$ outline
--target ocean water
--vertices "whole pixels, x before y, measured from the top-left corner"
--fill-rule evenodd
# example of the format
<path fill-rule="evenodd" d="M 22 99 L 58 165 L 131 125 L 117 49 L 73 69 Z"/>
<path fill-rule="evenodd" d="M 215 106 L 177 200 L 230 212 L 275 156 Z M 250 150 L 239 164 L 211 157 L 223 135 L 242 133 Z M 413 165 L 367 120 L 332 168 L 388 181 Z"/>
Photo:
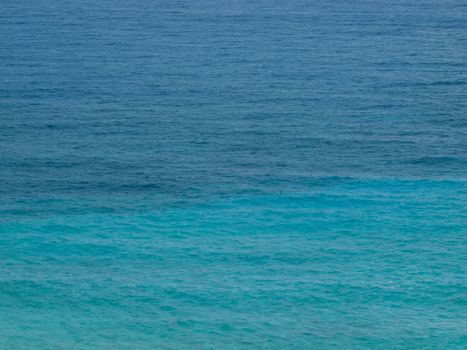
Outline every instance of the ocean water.
<path fill-rule="evenodd" d="M 0 350 L 292 349 L 447 349 L 467 349 L 467 6 L 464 0 L 370 0 L 212 1 L 112 0 L 22 1 L 2 0 L 0 15 Z"/>

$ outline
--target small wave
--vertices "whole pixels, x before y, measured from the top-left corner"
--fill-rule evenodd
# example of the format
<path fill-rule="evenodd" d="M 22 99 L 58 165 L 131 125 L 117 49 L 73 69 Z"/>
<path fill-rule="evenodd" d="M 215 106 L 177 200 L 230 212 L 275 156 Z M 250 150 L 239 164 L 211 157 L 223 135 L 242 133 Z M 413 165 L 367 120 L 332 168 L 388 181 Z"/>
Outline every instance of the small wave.
<path fill-rule="evenodd" d="M 414 164 L 434 165 L 453 164 L 462 164 L 466 166 L 467 162 L 465 159 L 457 157 L 451 156 L 426 156 L 418 158 L 409 161 L 409 163 Z"/>

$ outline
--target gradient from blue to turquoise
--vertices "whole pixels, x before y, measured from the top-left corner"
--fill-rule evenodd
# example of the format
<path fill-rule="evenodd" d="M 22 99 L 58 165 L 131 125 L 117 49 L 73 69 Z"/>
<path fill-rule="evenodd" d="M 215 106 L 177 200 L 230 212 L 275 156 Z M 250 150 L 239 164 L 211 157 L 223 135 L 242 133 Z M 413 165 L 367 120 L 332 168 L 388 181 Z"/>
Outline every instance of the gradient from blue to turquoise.
<path fill-rule="evenodd" d="M 250 349 L 466 349 L 467 343 L 467 6 L 460 0 L 305 1 L 161 1 L 139 0 L 21 1 L 3 0 L 0 20 L 0 348 L 5 350 Z"/>

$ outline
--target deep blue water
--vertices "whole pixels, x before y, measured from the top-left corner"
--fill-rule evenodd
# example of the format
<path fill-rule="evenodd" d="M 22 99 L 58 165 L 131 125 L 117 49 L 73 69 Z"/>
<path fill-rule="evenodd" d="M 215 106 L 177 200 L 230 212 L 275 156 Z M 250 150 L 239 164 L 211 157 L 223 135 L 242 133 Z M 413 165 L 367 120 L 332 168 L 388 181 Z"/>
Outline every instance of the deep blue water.
<path fill-rule="evenodd" d="M 455 0 L 297 1 L 242 1 L 2 0 L 0 15 L 0 348 L 5 350 L 252 349 L 467 349 L 467 36 L 467 3 Z"/>

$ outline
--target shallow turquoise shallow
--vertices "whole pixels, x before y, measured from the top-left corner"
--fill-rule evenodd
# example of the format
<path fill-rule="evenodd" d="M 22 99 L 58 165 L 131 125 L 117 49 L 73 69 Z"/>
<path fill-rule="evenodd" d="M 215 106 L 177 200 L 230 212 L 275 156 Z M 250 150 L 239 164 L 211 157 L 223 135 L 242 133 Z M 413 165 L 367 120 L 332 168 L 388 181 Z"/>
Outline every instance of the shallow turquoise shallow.
<path fill-rule="evenodd" d="M 238 196 L 189 205 L 107 213 L 48 213 L 40 217 L 4 222 L 1 229 L 1 316 L 2 348 L 27 349 L 34 347 L 45 349 L 149 349 L 157 348 L 242 349 L 270 348 L 275 349 L 331 349 L 337 347 L 349 349 L 464 349 L 466 345 L 465 239 L 467 222 L 465 181 L 425 181 L 335 179 L 325 186 L 310 185 L 309 191 L 256 196 Z M 48 206 L 70 205 L 51 201 Z"/>
<path fill-rule="evenodd" d="M 165 349 L 456 350 L 467 349 L 467 12 L 464 2 L 452 0 L 321 0 L 259 1 L 53 0 L 20 1 L 2 0 L 0 15 L 0 350 L 134 350 Z"/>

